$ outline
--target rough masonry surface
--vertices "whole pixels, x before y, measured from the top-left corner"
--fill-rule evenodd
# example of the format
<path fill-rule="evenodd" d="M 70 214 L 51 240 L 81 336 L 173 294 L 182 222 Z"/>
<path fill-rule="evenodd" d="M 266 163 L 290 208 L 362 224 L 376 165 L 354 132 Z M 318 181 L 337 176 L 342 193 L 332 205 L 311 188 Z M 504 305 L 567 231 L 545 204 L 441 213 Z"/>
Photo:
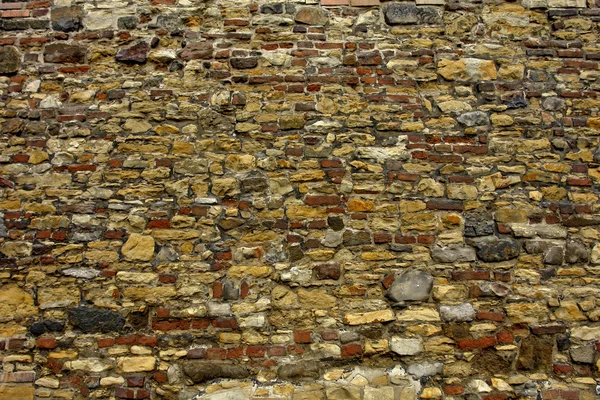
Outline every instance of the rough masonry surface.
<path fill-rule="evenodd" d="M 280 2 L 273 0 L 1 0 L 0 5 L 0 281 L 0 400 L 30 399 L 329 399 L 391 400 L 436 399 L 501 400 L 514 399 L 593 400 L 600 384 L 600 0 L 303 0 Z"/>

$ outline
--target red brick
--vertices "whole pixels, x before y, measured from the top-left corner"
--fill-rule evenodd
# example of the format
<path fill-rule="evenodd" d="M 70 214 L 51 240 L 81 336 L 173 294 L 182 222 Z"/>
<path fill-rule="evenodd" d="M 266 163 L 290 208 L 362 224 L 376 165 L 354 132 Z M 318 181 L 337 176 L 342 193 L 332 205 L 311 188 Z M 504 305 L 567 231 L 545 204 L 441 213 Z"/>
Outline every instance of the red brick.
<path fill-rule="evenodd" d="M 286 348 L 282 346 L 270 346 L 267 350 L 267 355 L 271 357 L 281 356 L 285 356 L 286 354 Z"/>
<path fill-rule="evenodd" d="M 482 396 L 482 400 L 505 400 L 508 398 L 507 395 L 506 395 L 502 393 L 492 393 L 490 394 L 489 394 Z"/>
<path fill-rule="evenodd" d="M 210 359 L 214 359 L 212 360 L 218 359 L 223 360 L 227 358 L 227 351 L 226 349 L 218 348 L 211 348 L 207 349 L 207 358 Z"/>
<path fill-rule="evenodd" d="M 132 345 L 136 343 L 138 339 L 137 335 L 131 334 L 133 335 L 129 335 L 121 336 L 117 338 L 116 343 L 120 345 Z"/>
<path fill-rule="evenodd" d="M 478 312 L 476 317 L 480 320 L 487 320 L 497 322 L 502 322 L 504 319 L 504 314 L 501 312 L 487 311 L 489 312 Z"/>
<path fill-rule="evenodd" d="M 340 197 L 338 196 L 327 196 L 324 195 L 320 196 L 306 196 L 304 202 L 309 205 L 313 206 L 336 205 L 340 204 Z"/>
<path fill-rule="evenodd" d="M 497 334 L 496 336 L 499 344 L 509 344 L 514 342 L 514 338 L 512 334 L 512 333 L 506 331 L 502 331 L 498 333 Z"/>
<path fill-rule="evenodd" d="M 37 339 L 37 347 L 43 349 L 53 349 L 57 347 L 57 342 L 55 338 L 49 337 L 42 337 Z"/>
<path fill-rule="evenodd" d="M 227 359 L 237 359 L 241 358 L 244 354 L 244 349 L 241 347 L 235 347 L 237 348 L 233 348 L 227 349 Z"/>
<path fill-rule="evenodd" d="M 159 383 L 165 383 L 168 381 L 168 377 L 166 373 L 164 372 L 156 372 L 153 374 L 154 380 L 155 380 Z"/>
<path fill-rule="evenodd" d="M 294 339 L 295 343 L 305 344 L 308 343 L 312 343 L 311 335 L 311 331 L 294 331 Z"/>
<path fill-rule="evenodd" d="M 445 394 L 448 395 L 459 395 L 463 393 L 464 391 L 464 387 L 460 385 L 444 385 L 443 389 Z"/>
<path fill-rule="evenodd" d="M 360 344 L 349 344 L 341 347 L 341 351 L 342 357 L 353 357 L 362 356 L 362 352 L 363 354 L 362 348 Z"/>
<path fill-rule="evenodd" d="M 25 18 L 30 16 L 30 11 L 28 10 L 8 10 L 6 11 L 2 11 L 1 16 L 3 18 Z"/>
<path fill-rule="evenodd" d="M 140 345 L 152 347 L 156 346 L 157 342 L 158 341 L 156 337 L 152 336 L 147 336 L 143 335 L 145 336 L 140 336 L 137 341 L 138 344 Z"/>
<path fill-rule="evenodd" d="M 474 270 L 464 270 L 462 271 L 452 271 L 451 275 L 453 280 L 457 281 L 470 280 L 490 280 L 490 271 Z"/>
<path fill-rule="evenodd" d="M 248 346 L 246 349 L 246 355 L 250 357 L 254 357 L 256 358 L 260 357 L 264 357 L 266 352 L 266 347 L 264 346 Z"/>
<path fill-rule="evenodd" d="M 484 337 L 477 339 L 464 339 L 458 341 L 458 347 L 463 350 L 467 350 L 482 349 L 494 346 L 497 342 L 494 336 Z"/>
<path fill-rule="evenodd" d="M 553 365 L 553 370 L 555 374 L 560 375 L 565 375 L 570 374 L 573 370 L 573 369 L 572 365 L 565 363 L 556 363 L 554 364 Z"/>

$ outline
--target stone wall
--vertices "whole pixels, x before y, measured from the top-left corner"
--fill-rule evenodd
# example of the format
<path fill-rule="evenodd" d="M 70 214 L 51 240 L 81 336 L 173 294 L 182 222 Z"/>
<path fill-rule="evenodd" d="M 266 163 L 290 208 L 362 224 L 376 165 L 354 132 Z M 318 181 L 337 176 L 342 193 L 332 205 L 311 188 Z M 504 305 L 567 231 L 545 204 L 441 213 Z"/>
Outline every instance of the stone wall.
<path fill-rule="evenodd" d="M 0 7 L 0 352 L 0 399 L 285 399 L 527 399 L 592 400 L 600 383 L 600 225 L 600 96 L 600 3 L 595 0 L 419 0 L 415 1 L 337 0 L 275 2 L 243 0 L 2 0 Z"/>

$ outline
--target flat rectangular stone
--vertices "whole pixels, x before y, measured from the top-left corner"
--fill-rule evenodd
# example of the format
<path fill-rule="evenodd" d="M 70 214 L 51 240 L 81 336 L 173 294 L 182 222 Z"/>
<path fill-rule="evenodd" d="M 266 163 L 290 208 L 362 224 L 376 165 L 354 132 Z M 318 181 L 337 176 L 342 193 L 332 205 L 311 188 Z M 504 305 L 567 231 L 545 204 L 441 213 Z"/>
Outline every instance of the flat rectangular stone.
<path fill-rule="evenodd" d="M 359 7 L 376 6 L 380 5 L 380 0 L 350 0 L 350 5 L 355 7 Z"/>
<path fill-rule="evenodd" d="M 319 3 L 323 6 L 338 6 L 349 5 L 349 0 L 321 0 L 321 3 Z"/>
<path fill-rule="evenodd" d="M 444 0 L 416 0 L 416 4 L 419 5 L 443 5 L 447 2 Z"/>
<path fill-rule="evenodd" d="M 548 7 L 551 8 L 585 8 L 586 6 L 586 0 L 548 0 Z"/>

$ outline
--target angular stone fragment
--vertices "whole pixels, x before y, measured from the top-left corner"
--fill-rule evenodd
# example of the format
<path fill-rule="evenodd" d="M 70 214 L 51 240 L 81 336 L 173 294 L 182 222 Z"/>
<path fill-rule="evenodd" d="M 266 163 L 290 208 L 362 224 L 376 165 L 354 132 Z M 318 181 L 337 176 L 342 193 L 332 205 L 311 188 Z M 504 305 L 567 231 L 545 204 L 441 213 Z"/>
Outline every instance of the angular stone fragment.
<path fill-rule="evenodd" d="M 546 264 L 553 265 L 561 265 L 563 261 L 564 257 L 564 248 L 559 246 L 555 246 L 549 249 L 549 250 L 544 256 L 543 262 Z"/>
<path fill-rule="evenodd" d="M 464 231 L 465 236 L 470 237 L 486 236 L 494 234 L 494 227 L 495 225 L 492 219 L 491 215 L 480 214 L 469 214 L 465 219 Z"/>
<path fill-rule="evenodd" d="M 419 353 L 424 349 L 419 339 L 413 338 L 408 338 L 392 337 L 390 344 L 390 350 L 397 354 L 402 355 L 414 355 Z"/>
<path fill-rule="evenodd" d="M 519 370 L 526 370 L 545 369 L 552 365 L 553 338 L 549 337 L 528 336 L 522 340 L 516 364 L 516 368 Z"/>
<path fill-rule="evenodd" d="M 595 359 L 597 351 L 596 352 L 595 346 L 590 344 L 591 345 L 587 345 L 576 347 L 571 347 L 569 351 L 571 357 L 575 362 L 587 364 L 592 364 Z"/>
<path fill-rule="evenodd" d="M 3 318 L 26 318 L 37 314 L 38 310 L 34 303 L 33 297 L 28 293 L 22 289 L 15 286 L 11 286 L 5 285 L 0 292 L 0 313 Z"/>
<path fill-rule="evenodd" d="M 148 53 L 150 49 L 150 45 L 148 43 L 141 41 L 131 46 L 120 49 L 117 53 L 115 57 L 116 61 L 135 64 L 142 64 L 147 61 Z"/>
<path fill-rule="evenodd" d="M 429 274 L 422 271 L 415 270 L 411 270 L 401 274 L 397 274 L 392 284 L 388 290 L 387 296 L 392 300 L 396 302 L 407 301 L 425 301 L 429 299 L 433 284 L 433 277 Z"/>
<path fill-rule="evenodd" d="M 15 47 L 11 46 L 2 46 L 0 49 L 0 74 L 4 75 L 16 73 L 19 69 L 21 64 L 21 55 Z"/>
<path fill-rule="evenodd" d="M 589 258 L 589 252 L 584 244 L 574 241 L 569 241 L 566 247 L 565 258 L 565 262 L 570 263 L 587 262 Z"/>
<path fill-rule="evenodd" d="M 155 243 L 154 239 L 150 236 L 146 236 L 134 233 L 132 233 L 125 244 L 122 248 L 121 251 L 126 258 L 130 260 L 145 261 L 150 261 L 154 254 L 154 249 Z"/>
<path fill-rule="evenodd" d="M 122 357 L 118 359 L 117 364 L 118 368 L 127 373 L 138 372 L 153 371 L 156 365 L 156 360 L 154 356 L 144 356 L 142 357 Z"/>
<path fill-rule="evenodd" d="M 496 262 L 508 260 L 515 258 L 520 254 L 520 247 L 519 243 L 511 239 L 488 238 L 474 243 L 477 248 L 477 256 L 482 260 L 488 262 Z"/>
<path fill-rule="evenodd" d="M 421 378 L 425 376 L 435 376 L 441 374 L 443 370 L 443 363 L 437 362 L 431 362 L 425 361 L 423 362 L 409 365 L 407 372 L 417 378 Z"/>
<path fill-rule="evenodd" d="M 85 59 L 87 51 L 85 47 L 81 46 L 59 43 L 55 43 L 44 46 L 44 61 L 50 63 L 70 63 L 81 64 L 85 63 Z"/>
<path fill-rule="evenodd" d="M 487 113 L 480 111 L 473 111 L 462 114 L 456 118 L 460 123 L 469 127 L 476 126 L 485 125 L 489 125 L 489 117 Z"/>
<path fill-rule="evenodd" d="M 300 362 L 281 365 L 278 370 L 277 373 L 278 378 L 285 381 L 285 380 L 294 381 L 303 380 L 312 381 L 320 378 L 321 371 L 317 362 L 313 361 L 300 361 Z"/>
<path fill-rule="evenodd" d="M 375 311 L 360 313 L 349 313 L 345 315 L 344 320 L 346 324 L 351 325 L 358 325 L 387 322 L 394 320 L 395 316 L 392 310 L 378 310 L 380 311 Z"/>
<path fill-rule="evenodd" d="M 213 42 L 192 42 L 187 44 L 185 48 L 181 52 L 180 50 L 179 56 L 182 60 L 187 61 L 199 59 L 208 59 L 212 58 L 213 52 Z"/>
<path fill-rule="evenodd" d="M 548 310 L 546 306 L 537 302 L 533 302 L 531 303 L 516 303 L 510 304 L 505 307 L 508 316 L 513 324 L 520 323 L 534 323 L 543 322 L 548 319 Z"/>
<path fill-rule="evenodd" d="M 51 17 L 52 29 L 59 31 L 68 32 L 72 32 L 80 30 L 82 26 L 83 9 L 81 7 L 77 7 L 58 7 L 52 8 L 51 13 Z"/>
<path fill-rule="evenodd" d="M 466 246 L 454 245 L 444 247 L 438 246 L 434 247 L 431 252 L 433 260 L 446 263 L 476 261 L 476 253 L 474 249 L 470 247 Z"/>
<path fill-rule="evenodd" d="M 196 384 L 197 384 L 221 378 L 232 379 L 246 379 L 250 374 L 247 368 L 241 365 L 227 364 L 221 364 L 213 362 L 209 362 L 198 360 L 194 360 L 190 361 L 187 361 L 182 364 L 182 371 Z"/>
<path fill-rule="evenodd" d="M 10 241 L 2 244 L 0 248 L 1 253 L 8 257 L 27 257 L 32 254 L 33 246 L 30 242 L 14 241 Z"/>
<path fill-rule="evenodd" d="M 445 321 L 460 322 L 472 321 L 476 315 L 476 311 L 470 303 L 465 303 L 455 306 L 440 306 L 440 314 L 441 318 Z"/>
<path fill-rule="evenodd" d="M 68 311 L 69 322 L 75 327 L 78 328 L 85 333 L 102 333 L 119 332 L 123 327 L 125 323 L 125 319 L 118 313 L 108 310 L 81 306 Z"/>
<path fill-rule="evenodd" d="M 298 12 L 295 17 L 295 21 L 298 22 L 309 25 L 325 25 L 329 20 L 328 14 L 324 9 L 316 7 L 305 7 Z"/>

